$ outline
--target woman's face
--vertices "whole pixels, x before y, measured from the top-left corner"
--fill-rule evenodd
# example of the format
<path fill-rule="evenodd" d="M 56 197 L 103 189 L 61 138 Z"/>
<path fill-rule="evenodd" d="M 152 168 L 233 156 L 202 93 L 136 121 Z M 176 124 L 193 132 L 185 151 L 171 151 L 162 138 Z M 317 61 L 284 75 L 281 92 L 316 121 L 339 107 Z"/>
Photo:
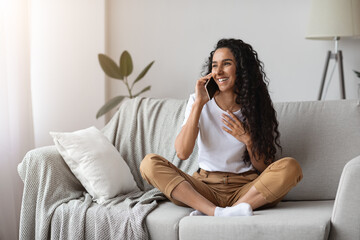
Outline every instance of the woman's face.
<path fill-rule="evenodd" d="M 235 84 L 236 78 L 236 62 L 234 57 L 232 53 L 229 48 L 220 48 L 215 51 L 215 52 L 213 56 L 212 63 L 212 75 L 219 87 L 221 92 L 231 91 L 232 93 Z"/>

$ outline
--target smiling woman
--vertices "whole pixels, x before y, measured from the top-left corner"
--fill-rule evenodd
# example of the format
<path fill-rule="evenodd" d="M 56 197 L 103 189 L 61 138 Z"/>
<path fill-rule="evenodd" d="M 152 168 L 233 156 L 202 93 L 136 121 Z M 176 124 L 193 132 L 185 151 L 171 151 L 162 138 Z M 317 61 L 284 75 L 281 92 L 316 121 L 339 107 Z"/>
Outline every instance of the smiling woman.
<path fill-rule="evenodd" d="M 276 147 L 281 148 L 279 141 L 278 122 L 276 116 L 268 90 L 268 80 L 264 71 L 262 62 L 258 59 L 258 55 L 251 45 L 246 43 L 241 40 L 231 39 L 223 39 L 218 42 L 215 50 L 211 52 L 207 64 L 207 73 L 210 73 L 217 78 L 221 79 L 225 77 L 229 79 L 224 85 L 222 94 L 214 98 L 216 102 L 223 110 L 234 110 L 228 108 L 236 103 L 236 110 L 241 109 L 242 116 L 246 121 L 242 122 L 244 130 L 248 132 L 252 140 L 252 151 L 245 153 L 243 160 L 250 163 L 250 157 L 247 153 L 256 152 L 261 153 L 265 160 L 266 166 L 273 161 L 276 153 Z M 219 81 L 219 87 L 224 84 Z M 267 119 L 267 121 L 260 121 L 260 119 Z M 222 61 L 222 65 L 217 63 Z"/>
<path fill-rule="evenodd" d="M 150 184 L 156 187 L 162 192 L 174 203 L 181 206 L 190 206 L 196 210 L 189 215 L 230 216 L 251 216 L 257 208 L 275 206 L 291 188 L 295 186 L 302 178 L 302 169 L 295 159 L 289 157 L 275 160 L 276 147 L 281 148 L 279 141 L 278 121 L 267 88 L 268 83 L 261 62 L 258 58 L 255 50 L 248 44 L 238 39 L 222 39 L 217 44 L 214 50 L 210 54 L 207 74 L 196 81 L 195 93 L 190 96 L 186 109 L 182 127 L 175 141 L 175 147 L 178 157 L 182 160 L 188 159 L 195 147 L 196 141 L 198 146 L 198 161 L 199 169 L 192 176 L 185 173 L 172 164 L 166 159 L 156 154 L 148 154 L 143 160 L 140 166 L 140 171 L 144 179 Z M 205 85 L 213 77 L 220 89 L 211 100 L 208 96 Z M 228 184 L 229 181 L 238 184 Z"/>

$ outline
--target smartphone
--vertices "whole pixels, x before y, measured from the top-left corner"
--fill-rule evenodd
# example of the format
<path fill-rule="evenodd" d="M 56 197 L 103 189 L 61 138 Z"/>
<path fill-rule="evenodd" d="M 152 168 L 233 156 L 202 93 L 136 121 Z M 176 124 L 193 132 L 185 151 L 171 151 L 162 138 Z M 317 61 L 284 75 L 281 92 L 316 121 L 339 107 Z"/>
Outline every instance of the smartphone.
<path fill-rule="evenodd" d="M 213 78 L 212 76 L 205 84 L 205 87 L 210 101 L 212 99 L 214 95 L 219 89 L 218 85 L 217 84 Z"/>

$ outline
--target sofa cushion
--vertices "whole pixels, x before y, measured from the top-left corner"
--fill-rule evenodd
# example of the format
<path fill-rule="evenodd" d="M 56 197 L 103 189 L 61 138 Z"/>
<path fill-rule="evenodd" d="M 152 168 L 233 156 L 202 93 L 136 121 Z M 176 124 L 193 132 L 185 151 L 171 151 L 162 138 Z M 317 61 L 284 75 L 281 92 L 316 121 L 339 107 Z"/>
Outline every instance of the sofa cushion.
<path fill-rule="evenodd" d="M 179 222 L 183 217 L 188 216 L 193 209 L 185 207 L 178 206 L 171 202 L 167 201 L 161 203 L 148 215 L 146 219 L 146 223 L 151 239 L 159 239 L 174 240 L 178 239 L 179 233 Z"/>
<path fill-rule="evenodd" d="M 101 203 L 112 198 L 119 194 L 125 194 L 134 191 L 139 191 L 129 168 L 117 150 L 101 132 L 95 126 L 73 132 L 50 132 L 51 135 L 59 152 L 73 173 L 91 195 L 96 202 Z"/>
<path fill-rule="evenodd" d="M 342 170 L 347 162 L 360 154 L 360 106 L 357 100 L 335 100 L 331 101 L 298 102 L 280 103 L 276 103 L 275 106 L 279 123 L 280 138 L 283 149 L 282 157 L 287 156 L 295 157 L 303 169 L 303 179 L 295 188 L 291 190 L 285 198 L 287 200 L 325 200 L 334 199 Z"/>
<path fill-rule="evenodd" d="M 214 239 L 232 240 L 237 239 L 278 240 L 285 239 L 283 240 L 328 239 L 330 228 L 330 220 L 334 201 L 303 201 L 299 202 L 280 202 L 277 207 L 264 210 L 254 211 L 254 216 L 246 217 L 217 217 L 201 216 L 185 217 L 180 221 L 179 234 L 179 238 L 183 240 Z"/>

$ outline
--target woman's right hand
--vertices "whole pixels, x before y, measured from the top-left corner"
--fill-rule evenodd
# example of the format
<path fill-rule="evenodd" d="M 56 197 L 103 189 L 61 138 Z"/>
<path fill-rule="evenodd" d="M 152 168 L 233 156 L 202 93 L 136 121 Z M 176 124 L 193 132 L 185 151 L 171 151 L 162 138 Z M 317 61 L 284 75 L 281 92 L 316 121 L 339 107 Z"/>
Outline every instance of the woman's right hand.
<path fill-rule="evenodd" d="M 205 105 L 209 100 L 208 96 L 206 91 L 205 84 L 212 76 L 211 72 L 210 74 L 207 75 L 198 79 L 195 88 L 195 101 L 196 101 L 202 105 Z"/>
<path fill-rule="evenodd" d="M 191 111 L 188 117 L 186 124 L 182 127 L 180 132 L 176 138 L 175 143 L 175 148 L 177 155 L 181 160 L 185 160 L 190 156 L 193 151 L 195 145 L 199 130 L 198 125 L 201 113 L 203 107 L 209 100 L 205 87 L 205 84 L 209 78 L 213 75 L 209 74 L 197 80 L 195 88 L 195 102 L 192 104 Z"/>

